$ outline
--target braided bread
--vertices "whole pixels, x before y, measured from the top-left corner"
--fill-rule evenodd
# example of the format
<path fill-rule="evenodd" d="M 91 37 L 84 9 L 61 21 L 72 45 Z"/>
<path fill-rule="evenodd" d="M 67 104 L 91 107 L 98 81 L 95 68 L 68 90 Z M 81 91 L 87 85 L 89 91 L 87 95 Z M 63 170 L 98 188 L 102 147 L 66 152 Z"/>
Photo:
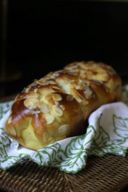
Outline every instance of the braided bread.
<path fill-rule="evenodd" d="M 56 141 L 63 139 L 67 137 L 74 136 L 82 133 L 85 127 L 85 122 L 90 113 L 103 104 L 119 100 L 121 95 L 121 79 L 114 70 L 110 66 L 100 63 L 91 62 L 83 62 L 75 62 L 68 65 L 62 70 L 50 73 L 45 76 L 39 80 L 36 80 L 31 84 L 27 87 L 16 97 L 11 109 L 11 113 L 6 123 L 5 129 L 7 133 L 18 141 L 22 145 L 28 148 L 36 150 Z"/>

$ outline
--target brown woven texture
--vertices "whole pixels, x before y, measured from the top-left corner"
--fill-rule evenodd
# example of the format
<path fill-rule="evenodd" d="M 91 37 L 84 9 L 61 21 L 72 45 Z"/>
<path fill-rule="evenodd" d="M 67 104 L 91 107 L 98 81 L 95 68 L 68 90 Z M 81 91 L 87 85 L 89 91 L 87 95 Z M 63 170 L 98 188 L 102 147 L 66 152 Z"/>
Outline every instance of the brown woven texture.
<path fill-rule="evenodd" d="M 128 182 L 128 157 L 124 158 L 125 157 L 109 156 L 101 157 L 92 157 L 88 159 L 86 168 L 80 172 L 76 174 L 68 174 L 61 172 L 54 168 L 43 168 L 38 166 L 32 162 L 28 161 L 22 164 L 16 166 L 7 171 L 0 170 L 0 189 L 5 191 L 12 192 L 84 192 L 82 191 L 89 192 L 117 192 L 121 190 Z"/>

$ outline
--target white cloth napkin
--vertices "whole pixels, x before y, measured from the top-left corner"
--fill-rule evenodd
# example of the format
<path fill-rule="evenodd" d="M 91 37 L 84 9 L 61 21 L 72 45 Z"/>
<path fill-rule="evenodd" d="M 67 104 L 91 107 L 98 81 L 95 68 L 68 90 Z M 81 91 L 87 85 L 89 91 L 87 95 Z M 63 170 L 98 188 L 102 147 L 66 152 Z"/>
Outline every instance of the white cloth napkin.
<path fill-rule="evenodd" d="M 88 120 L 88 127 L 85 127 L 85 134 L 78 136 L 65 139 L 54 143 L 45 147 L 38 151 L 30 150 L 21 146 L 14 140 L 7 135 L 4 130 L 5 123 L 10 113 L 10 109 L 12 102 L 1 103 L 0 106 L 0 169 L 7 169 L 19 163 L 19 165 L 23 161 L 31 160 L 41 166 L 51 166 L 56 167 L 60 170 L 69 173 L 76 173 L 85 167 L 87 162 L 87 157 L 90 155 L 102 156 L 106 154 L 112 154 L 117 155 L 126 156 L 128 151 L 128 90 L 128 86 L 123 87 L 123 97 L 121 102 L 119 102 L 103 105 L 91 114 Z"/>

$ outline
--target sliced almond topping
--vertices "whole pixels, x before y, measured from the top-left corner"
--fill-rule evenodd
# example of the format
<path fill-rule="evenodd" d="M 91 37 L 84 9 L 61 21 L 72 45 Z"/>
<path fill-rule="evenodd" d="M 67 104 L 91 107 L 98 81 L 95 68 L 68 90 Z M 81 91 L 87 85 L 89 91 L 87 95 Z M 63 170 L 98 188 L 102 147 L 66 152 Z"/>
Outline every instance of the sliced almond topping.
<path fill-rule="evenodd" d="M 62 99 L 61 95 L 59 94 L 55 94 L 52 96 L 55 101 L 61 101 Z"/>
<path fill-rule="evenodd" d="M 45 113 L 49 113 L 50 112 L 49 108 L 47 104 L 43 103 L 40 107 L 41 112 Z"/>
<path fill-rule="evenodd" d="M 64 111 L 65 110 L 65 106 L 64 105 L 60 105 L 60 108 Z"/>
<path fill-rule="evenodd" d="M 55 119 L 54 116 L 48 113 L 46 113 L 45 116 L 47 123 L 47 124 L 51 124 L 54 120 Z"/>
<path fill-rule="evenodd" d="M 70 127 L 68 124 L 63 124 L 65 125 L 61 125 L 58 129 L 59 134 L 62 135 L 66 135 L 66 134 L 68 131 Z"/>
<path fill-rule="evenodd" d="M 28 98 L 24 101 L 25 108 L 26 107 L 32 109 L 37 107 L 38 105 L 38 99 L 35 97 L 30 97 Z"/>
<path fill-rule="evenodd" d="M 62 116 L 63 115 L 63 111 L 61 107 L 59 106 L 59 102 L 58 105 L 54 105 L 53 108 L 53 114 L 55 114 L 57 116 Z"/>
<path fill-rule="evenodd" d="M 63 114 L 63 112 L 61 108 L 57 107 L 56 106 L 56 111 L 58 116 L 62 116 Z"/>
<path fill-rule="evenodd" d="M 34 89 L 34 93 L 37 93 L 37 89 Z"/>
<path fill-rule="evenodd" d="M 28 93 L 30 89 L 29 87 L 28 87 L 24 89 L 26 94 L 27 93 Z"/>
<path fill-rule="evenodd" d="M 88 99 L 92 97 L 93 96 L 93 92 L 91 88 L 87 87 L 86 87 L 84 91 L 85 97 Z"/>

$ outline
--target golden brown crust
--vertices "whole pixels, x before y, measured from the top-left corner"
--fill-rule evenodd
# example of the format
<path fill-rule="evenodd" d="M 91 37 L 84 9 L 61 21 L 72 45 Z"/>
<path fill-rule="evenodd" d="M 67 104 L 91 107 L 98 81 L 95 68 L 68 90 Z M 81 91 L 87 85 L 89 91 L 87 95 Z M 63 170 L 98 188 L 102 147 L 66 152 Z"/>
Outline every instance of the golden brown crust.
<path fill-rule="evenodd" d="M 75 62 L 68 65 L 62 70 L 50 73 L 44 77 L 39 80 L 36 80 L 19 94 L 15 99 L 14 103 L 11 110 L 11 114 L 6 124 L 6 129 L 7 133 L 18 140 L 20 144 L 26 147 L 37 150 L 49 144 L 61 139 L 81 133 L 84 127 L 84 123 L 90 113 L 98 107 L 105 103 L 115 101 L 119 99 L 121 94 L 121 79 L 113 69 L 109 66 L 101 63 L 89 62 L 80 62 Z"/>

